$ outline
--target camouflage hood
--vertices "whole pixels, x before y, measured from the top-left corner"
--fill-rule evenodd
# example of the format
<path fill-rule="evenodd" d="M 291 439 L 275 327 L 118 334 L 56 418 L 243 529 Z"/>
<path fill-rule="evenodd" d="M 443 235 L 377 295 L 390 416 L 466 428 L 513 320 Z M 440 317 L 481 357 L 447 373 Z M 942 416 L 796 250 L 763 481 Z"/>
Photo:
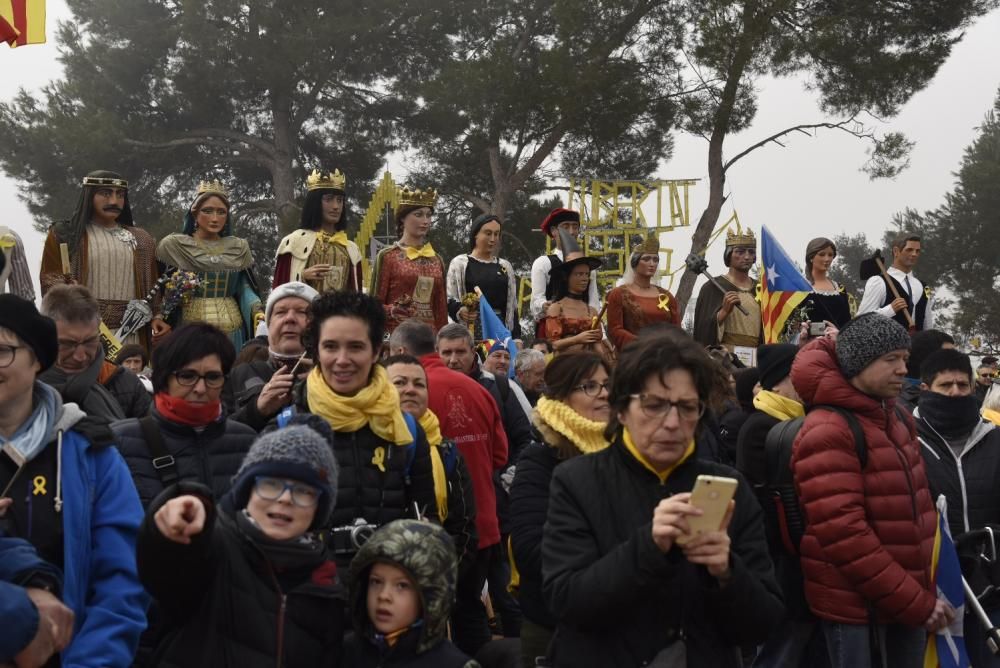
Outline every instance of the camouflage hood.
<path fill-rule="evenodd" d="M 421 635 L 417 645 L 417 653 L 421 653 L 433 647 L 446 637 L 446 627 L 455 594 L 457 574 L 457 561 L 453 540 L 442 527 L 428 522 L 405 519 L 392 522 L 377 531 L 355 556 L 350 565 L 350 609 L 355 630 L 368 636 L 371 629 L 366 607 L 367 582 L 370 570 L 376 562 L 388 563 L 404 570 L 415 583 L 419 591 L 422 605 L 422 623 L 419 627 Z"/>

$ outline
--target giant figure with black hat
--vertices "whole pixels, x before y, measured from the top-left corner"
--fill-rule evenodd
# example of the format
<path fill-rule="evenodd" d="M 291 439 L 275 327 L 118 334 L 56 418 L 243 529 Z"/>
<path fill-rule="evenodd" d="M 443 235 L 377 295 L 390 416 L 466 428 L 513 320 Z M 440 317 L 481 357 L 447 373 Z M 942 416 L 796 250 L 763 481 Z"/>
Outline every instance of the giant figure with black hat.
<path fill-rule="evenodd" d="M 713 281 L 703 285 L 698 295 L 694 323 L 694 339 L 703 345 L 723 345 L 732 352 L 737 348 L 754 349 L 763 341 L 762 319 L 760 305 L 756 300 L 757 281 L 749 276 L 749 272 L 756 260 L 756 238 L 750 229 L 735 231 L 730 229 L 727 233 L 724 260 L 729 272 L 716 277 L 716 283 L 726 288 L 724 293 Z"/>
<path fill-rule="evenodd" d="M 95 171 L 84 177 L 77 207 L 71 219 L 54 223 L 50 228 L 44 245 L 40 275 L 40 286 L 43 297 L 53 285 L 66 283 L 84 285 L 99 302 L 102 322 L 113 332 L 120 326 L 129 302 L 146 296 L 154 285 L 159 274 L 155 253 L 156 244 L 152 236 L 135 225 L 128 196 L 129 183 L 117 173 L 106 171 Z M 168 332 L 170 328 L 159 315 L 159 298 L 153 303 L 152 335 L 157 338 Z M 122 343 L 141 343 L 148 348 L 150 344 L 147 328 L 143 327 Z"/>
<path fill-rule="evenodd" d="M 540 256 L 533 262 L 531 270 L 531 283 L 532 289 L 530 307 L 533 318 L 537 321 L 544 317 L 547 304 L 553 301 L 552 287 L 550 283 L 550 270 L 560 265 L 564 260 L 564 252 L 557 230 L 564 230 L 574 239 L 578 237 L 581 219 L 579 212 L 562 208 L 556 208 L 551 211 L 541 224 L 542 232 L 553 239 L 556 246 L 552 254 Z M 596 271 L 591 276 L 590 285 L 587 295 L 587 303 L 595 309 L 600 309 L 600 299 L 597 288 Z"/>
<path fill-rule="evenodd" d="M 291 281 L 305 283 L 320 293 L 331 290 L 360 291 L 362 287 L 361 254 L 356 244 L 348 239 L 345 231 L 347 208 L 345 196 L 346 176 L 336 169 L 326 175 L 314 170 L 307 178 L 307 195 L 302 211 L 299 229 L 284 237 L 278 246 L 272 289 Z"/>

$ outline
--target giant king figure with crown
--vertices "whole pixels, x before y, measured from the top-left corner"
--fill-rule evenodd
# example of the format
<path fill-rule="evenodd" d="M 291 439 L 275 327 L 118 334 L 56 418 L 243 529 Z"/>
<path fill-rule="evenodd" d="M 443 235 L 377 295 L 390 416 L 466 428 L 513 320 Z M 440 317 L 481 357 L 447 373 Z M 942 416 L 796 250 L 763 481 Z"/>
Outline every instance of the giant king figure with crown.
<path fill-rule="evenodd" d="M 750 271 L 756 261 L 756 239 L 750 228 L 734 231 L 730 229 L 727 234 L 723 260 L 728 269 L 727 273 L 716 277 L 716 282 L 725 289 L 725 293 L 710 281 L 702 286 L 697 298 L 694 326 L 694 338 L 704 346 L 723 345 L 732 352 L 736 352 L 743 359 L 751 358 L 756 347 L 763 342 L 761 308 L 756 299 L 757 281 L 749 276 Z"/>

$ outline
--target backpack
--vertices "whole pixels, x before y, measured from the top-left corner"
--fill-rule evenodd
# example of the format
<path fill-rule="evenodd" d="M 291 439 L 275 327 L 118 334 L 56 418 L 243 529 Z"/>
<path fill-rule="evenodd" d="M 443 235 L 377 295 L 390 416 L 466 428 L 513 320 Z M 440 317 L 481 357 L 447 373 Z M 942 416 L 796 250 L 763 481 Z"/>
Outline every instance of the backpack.
<path fill-rule="evenodd" d="M 765 440 L 765 470 L 766 480 L 759 496 L 765 513 L 765 520 L 777 533 L 785 550 L 790 555 L 798 557 L 800 543 L 805 531 L 805 517 L 794 486 L 791 464 L 793 445 L 799 431 L 803 427 L 805 416 L 780 422 L 770 429 Z M 867 444 L 862 427 L 853 413 L 837 406 L 821 404 L 810 407 L 810 411 L 823 410 L 834 412 L 844 418 L 854 438 L 856 452 L 862 471 L 867 465 Z"/>

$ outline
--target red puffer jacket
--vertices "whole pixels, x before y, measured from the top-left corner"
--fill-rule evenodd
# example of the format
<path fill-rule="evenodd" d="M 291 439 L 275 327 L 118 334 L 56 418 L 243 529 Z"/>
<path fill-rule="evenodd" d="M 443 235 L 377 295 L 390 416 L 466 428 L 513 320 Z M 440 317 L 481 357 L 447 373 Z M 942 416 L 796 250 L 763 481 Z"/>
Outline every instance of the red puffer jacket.
<path fill-rule="evenodd" d="M 931 560 L 937 520 L 915 432 L 909 418 L 904 424 L 894 410 L 894 401 L 881 401 L 864 394 L 848 383 L 837 365 L 833 341 L 821 339 L 806 346 L 797 356 L 790 374 L 795 388 L 806 404 L 833 404 L 854 412 L 863 428 L 867 443 L 867 466 L 862 473 L 850 429 L 842 417 L 830 411 L 810 412 L 793 445 L 792 465 L 796 489 L 807 516 L 807 529 L 800 545 L 806 597 L 812 611 L 822 619 L 848 624 L 868 624 L 868 603 L 874 604 L 880 621 L 920 627 L 931 614 L 936 598 L 931 581 Z"/>

